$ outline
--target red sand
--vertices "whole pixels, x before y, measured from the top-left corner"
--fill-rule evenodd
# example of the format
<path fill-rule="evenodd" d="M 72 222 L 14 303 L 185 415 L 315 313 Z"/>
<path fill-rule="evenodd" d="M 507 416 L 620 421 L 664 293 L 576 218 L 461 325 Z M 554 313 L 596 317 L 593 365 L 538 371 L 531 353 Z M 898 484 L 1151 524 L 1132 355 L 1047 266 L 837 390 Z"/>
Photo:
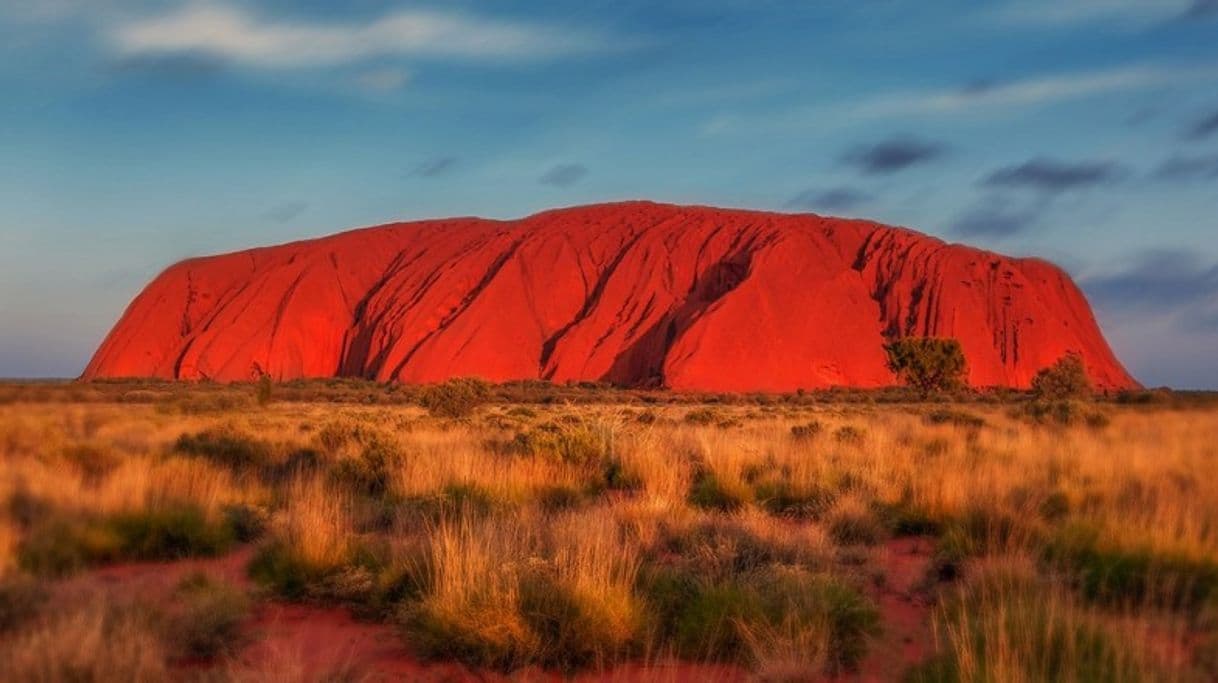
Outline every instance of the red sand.
<path fill-rule="evenodd" d="M 1093 382 L 1104 389 L 1136 386 L 1106 344 L 1084 297 L 1064 272 L 1043 260 L 1011 258 L 864 221 L 634 202 L 555 210 L 512 222 L 467 218 L 379 226 L 308 241 L 184 261 L 167 269 L 137 297 L 96 353 L 83 376 L 247 380 L 268 372 L 274 379 L 351 376 L 387 381 L 430 382 L 461 375 L 493 379 L 605 380 L 624 385 L 719 391 L 784 391 L 842 386 L 873 387 L 892 385 L 881 348 L 887 339 L 910 335 L 958 337 L 966 351 L 971 385 L 1027 387 L 1035 373 L 1070 351 L 1082 354 Z"/>

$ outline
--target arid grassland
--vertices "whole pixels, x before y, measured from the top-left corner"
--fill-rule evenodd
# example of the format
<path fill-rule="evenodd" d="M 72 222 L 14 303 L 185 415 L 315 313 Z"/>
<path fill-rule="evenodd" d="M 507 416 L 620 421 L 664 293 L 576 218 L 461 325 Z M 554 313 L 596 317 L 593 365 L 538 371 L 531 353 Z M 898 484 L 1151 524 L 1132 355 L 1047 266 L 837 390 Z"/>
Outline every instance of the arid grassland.
<path fill-rule="evenodd" d="M 1200 681 L 1218 678 L 1218 405 L 1148 393 L 1094 402 L 1036 402 L 1017 394 L 920 403 L 904 393 L 739 397 L 680 397 L 590 388 L 487 387 L 456 382 L 441 388 L 380 388 L 363 384 L 202 386 L 123 384 L 0 386 L 0 681 L 355 680 L 600 676 L 631 680 Z"/>

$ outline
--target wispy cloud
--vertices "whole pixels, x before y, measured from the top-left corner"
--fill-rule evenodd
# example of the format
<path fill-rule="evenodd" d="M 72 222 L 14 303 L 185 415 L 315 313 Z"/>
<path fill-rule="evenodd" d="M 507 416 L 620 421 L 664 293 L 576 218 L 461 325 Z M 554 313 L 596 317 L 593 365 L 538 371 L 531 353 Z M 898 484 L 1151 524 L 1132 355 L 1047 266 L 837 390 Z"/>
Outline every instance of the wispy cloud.
<path fill-rule="evenodd" d="M 264 218 L 280 223 L 286 223 L 291 221 L 298 217 L 308 209 L 309 205 L 307 202 L 297 200 L 288 202 L 272 207 L 263 213 Z"/>
<path fill-rule="evenodd" d="M 1002 108 L 1040 105 L 1110 93 L 1132 91 L 1218 79 L 1218 64 L 1195 67 L 1168 67 L 1152 65 L 1136 65 L 1106 70 L 1049 75 L 1005 82 L 989 82 L 982 88 L 972 86 L 950 90 L 900 93 L 878 97 L 859 103 L 856 107 L 857 113 L 876 117 L 925 114 L 949 114 L 987 108 Z"/>
<path fill-rule="evenodd" d="M 371 92 L 389 92 L 401 89 L 409 82 L 411 77 L 410 72 L 404 69 L 395 67 L 384 67 L 362 72 L 355 77 L 355 84 L 363 90 Z"/>
<path fill-rule="evenodd" d="M 433 178 L 441 176 L 447 173 L 453 169 L 457 163 L 457 158 L 452 156 L 446 156 L 429 159 L 423 162 L 414 170 L 413 174 L 419 176 L 426 178 Z"/>
<path fill-rule="evenodd" d="M 787 202 L 787 207 L 792 208 L 826 211 L 847 211 L 858 207 L 871 201 L 873 197 L 869 194 L 856 188 L 842 186 L 827 189 L 819 188 L 811 188 L 803 191 Z"/>
<path fill-rule="evenodd" d="M 1035 28 L 1056 27 L 1071 27 L 1079 25 L 1100 23 L 1136 27 L 1167 21 L 1194 13 L 1198 5 L 1202 5 L 1211 0 L 1021 0 L 1001 5 L 987 14 L 988 19 L 1002 26 L 1026 26 Z"/>
<path fill-rule="evenodd" d="M 258 16 L 235 6 L 208 4 L 192 5 L 159 17 L 137 19 L 115 25 L 109 37 L 117 50 L 126 55 L 186 52 L 216 56 L 230 61 L 268 68 L 320 66 L 348 63 L 364 59 L 395 56 L 476 60 L 528 59 L 550 59 L 568 55 L 609 50 L 623 44 L 599 32 L 546 24 L 485 17 L 447 11 L 401 10 L 364 23 L 296 21 Z"/>
<path fill-rule="evenodd" d="M 547 171 L 539 178 L 539 182 L 542 184 L 565 188 L 575 184 L 584 178 L 589 172 L 586 166 L 579 164 L 560 164 L 551 168 Z"/>
<path fill-rule="evenodd" d="M 916 117 L 939 118 L 1010 112 L 1021 108 L 1044 107 L 1064 102 L 1097 96 L 1194 85 L 1218 80 L 1218 64 L 1175 66 L 1152 64 L 1135 64 L 1110 69 L 1048 74 L 1018 79 L 985 79 L 946 89 L 896 91 L 865 96 L 836 103 L 797 107 L 774 113 L 754 115 L 720 112 L 703 124 L 699 131 L 704 135 L 714 135 L 740 129 L 751 129 L 761 126 L 774 129 L 824 128 L 830 125 L 848 125 L 856 122 Z"/>

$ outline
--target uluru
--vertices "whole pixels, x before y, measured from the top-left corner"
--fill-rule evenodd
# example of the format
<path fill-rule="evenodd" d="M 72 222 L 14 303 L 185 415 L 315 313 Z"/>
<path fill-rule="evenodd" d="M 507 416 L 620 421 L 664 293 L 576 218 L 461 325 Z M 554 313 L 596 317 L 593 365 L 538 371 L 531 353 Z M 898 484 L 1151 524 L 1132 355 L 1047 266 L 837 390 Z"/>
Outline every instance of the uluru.
<path fill-rule="evenodd" d="M 226 381 L 337 377 L 420 383 L 470 375 L 490 380 L 602 381 L 624 386 L 713 391 L 787 391 L 836 387 L 879 388 L 897 383 L 885 362 L 884 343 L 907 336 L 958 338 L 967 357 L 970 386 L 1027 388 L 1036 372 L 1069 353 L 1081 355 L 1092 383 L 1103 390 L 1138 386 L 1109 348 L 1083 294 L 1064 271 L 1041 259 L 1008 257 L 869 221 L 640 202 L 624 202 L 553 210 L 511 221 L 465 218 L 387 224 L 304 241 L 182 261 L 166 269 L 137 296 L 86 366 L 84 379 L 129 377 Z"/>

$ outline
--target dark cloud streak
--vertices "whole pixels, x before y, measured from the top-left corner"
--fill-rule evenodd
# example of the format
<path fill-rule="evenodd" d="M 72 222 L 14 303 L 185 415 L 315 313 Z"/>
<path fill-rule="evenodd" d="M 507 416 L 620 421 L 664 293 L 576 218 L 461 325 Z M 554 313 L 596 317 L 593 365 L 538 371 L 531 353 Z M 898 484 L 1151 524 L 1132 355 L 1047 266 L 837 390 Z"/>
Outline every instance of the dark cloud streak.
<path fill-rule="evenodd" d="M 1185 134 L 1186 139 L 1195 141 L 1205 139 L 1213 135 L 1218 132 L 1218 111 L 1216 111 L 1196 122 Z"/>
<path fill-rule="evenodd" d="M 547 171 L 538 179 L 541 184 L 564 188 L 572 186 L 584 178 L 589 172 L 586 166 L 579 164 L 558 164 Z"/>
<path fill-rule="evenodd" d="M 865 175 L 885 175 L 902 171 L 915 166 L 933 161 L 947 153 L 947 146 L 941 143 L 909 137 L 895 137 L 870 145 L 860 146 L 850 150 L 842 156 L 841 160 L 844 165 L 853 166 Z"/>
<path fill-rule="evenodd" d="M 1005 196 L 992 196 L 986 198 L 961 214 L 953 224 L 951 229 L 954 234 L 966 237 L 975 237 L 1006 238 L 1022 233 L 1036 224 L 1040 219 L 1046 207 L 1045 202 L 1029 202 L 1022 205 Z"/>
<path fill-rule="evenodd" d="M 1154 173 L 1154 177 L 1161 180 L 1178 181 L 1189 181 L 1203 179 L 1218 179 L 1218 154 L 1197 156 L 1186 156 L 1180 155 L 1174 156 L 1164 161 Z"/>
<path fill-rule="evenodd" d="M 1036 158 L 1019 165 L 1005 167 L 994 171 L 981 182 L 983 186 L 995 188 L 1018 188 L 1031 189 L 1050 194 L 1055 194 L 1114 182 L 1125 175 L 1124 169 L 1117 163 L 1109 161 L 1064 162 L 1047 158 Z"/>
<path fill-rule="evenodd" d="M 430 159 L 422 163 L 415 169 L 414 174 L 415 175 L 427 178 L 435 178 L 446 174 L 454 168 L 458 160 L 456 157 L 448 156 Z"/>
<path fill-rule="evenodd" d="M 1170 312 L 1195 304 L 1208 302 L 1218 295 L 1218 264 L 1205 265 L 1194 253 L 1182 250 L 1148 250 L 1138 254 L 1131 267 L 1123 271 L 1087 279 L 1080 282 L 1084 289 L 1101 307 L 1114 310 L 1150 310 Z"/>
<path fill-rule="evenodd" d="M 870 202 L 874 198 L 870 194 L 854 188 L 842 186 L 828 189 L 810 188 L 800 193 L 787 202 L 788 208 L 795 208 L 826 211 L 848 211 Z"/>
<path fill-rule="evenodd" d="M 295 219 L 305 212 L 309 206 L 308 202 L 300 201 L 291 201 L 271 208 L 262 214 L 262 217 L 279 223 L 286 223 Z"/>

